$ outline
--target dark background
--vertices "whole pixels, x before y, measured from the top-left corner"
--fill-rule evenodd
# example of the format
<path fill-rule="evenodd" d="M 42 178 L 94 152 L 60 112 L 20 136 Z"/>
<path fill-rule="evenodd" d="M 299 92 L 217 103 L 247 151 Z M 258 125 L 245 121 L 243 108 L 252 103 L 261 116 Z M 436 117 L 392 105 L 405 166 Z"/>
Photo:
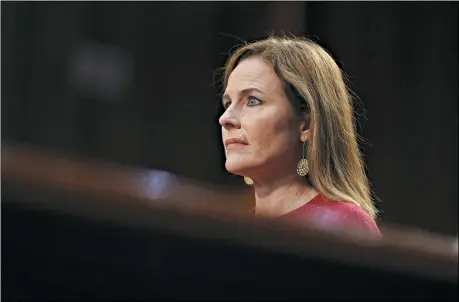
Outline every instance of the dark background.
<path fill-rule="evenodd" d="M 353 89 L 361 99 L 365 116 L 359 115 L 359 132 L 367 141 L 361 145 L 376 195 L 383 201 L 377 205 L 382 212 L 380 221 L 414 226 L 427 230 L 457 235 L 458 43 L 457 2 L 161 2 L 1 2 L 2 126 L 2 141 L 44 146 L 73 154 L 133 165 L 166 170 L 198 180 L 242 188 L 243 183 L 239 177 L 230 176 L 225 170 L 218 117 L 221 112 L 217 71 L 224 63 L 231 48 L 240 43 L 239 39 L 250 41 L 264 37 L 269 33 L 289 33 L 310 37 L 324 46 L 332 53 L 351 80 Z M 89 67 L 78 73 L 78 67 L 85 65 L 76 59 L 83 53 L 89 54 Z"/>

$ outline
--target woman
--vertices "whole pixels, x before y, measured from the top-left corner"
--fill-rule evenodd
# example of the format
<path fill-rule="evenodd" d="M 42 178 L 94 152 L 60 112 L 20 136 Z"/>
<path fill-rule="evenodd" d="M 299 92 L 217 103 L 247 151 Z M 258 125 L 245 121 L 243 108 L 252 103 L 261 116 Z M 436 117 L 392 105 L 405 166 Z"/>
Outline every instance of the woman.
<path fill-rule="evenodd" d="M 230 56 L 225 66 L 223 104 L 225 111 L 219 120 L 226 154 L 226 169 L 233 174 L 243 176 L 247 183 L 254 186 L 256 203 L 254 215 L 276 218 L 312 221 L 326 227 L 344 229 L 355 228 L 379 234 L 374 218 L 377 212 L 371 200 L 368 180 L 365 174 L 363 161 L 358 146 L 350 94 L 346 87 L 341 70 L 330 55 L 318 45 L 308 40 L 296 38 L 270 38 L 243 46 Z"/>

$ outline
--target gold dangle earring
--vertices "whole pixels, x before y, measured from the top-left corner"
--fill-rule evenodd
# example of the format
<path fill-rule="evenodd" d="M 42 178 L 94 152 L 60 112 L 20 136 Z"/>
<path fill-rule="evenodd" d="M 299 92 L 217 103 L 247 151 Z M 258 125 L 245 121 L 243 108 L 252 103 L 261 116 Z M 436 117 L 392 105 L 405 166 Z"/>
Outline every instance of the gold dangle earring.
<path fill-rule="evenodd" d="M 246 184 L 251 186 L 252 184 L 253 186 L 253 180 L 250 178 L 246 176 L 244 176 L 244 180 Z"/>
<path fill-rule="evenodd" d="M 302 177 L 306 176 L 307 175 L 309 171 L 308 161 L 306 158 L 305 151 L 306 139 L 303 143 L 303 154 L 302 159 L 299 160 L 297 167 L 297 174 Z"/>

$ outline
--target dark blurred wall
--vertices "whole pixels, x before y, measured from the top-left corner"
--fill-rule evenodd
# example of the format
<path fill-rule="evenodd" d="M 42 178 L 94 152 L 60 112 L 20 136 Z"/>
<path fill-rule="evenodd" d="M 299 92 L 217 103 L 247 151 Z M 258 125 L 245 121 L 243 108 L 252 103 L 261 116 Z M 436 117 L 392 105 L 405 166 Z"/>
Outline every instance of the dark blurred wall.
<path fill-rule="evenodd" d="M 333 2 L 315 2 L 308 5 L 307 33 L 317 36 L 331 49 L 341 62 L 364 106 L 367 120 L 361 119 L 363 136 L 367 139 L 368 144 L 362 144 L 370 174 L 376 193 L 382 200 L 379 206 L 382 220 L 421 226 L 438 231 L 457 234 L 458 196 L 458 56 L 458 2 L 416 2 L 361 2 L 357 3 Z"/>
<path fill-rule="evenodd" d="M 241 179 L 225 173 L 218 118 L 219 87 L 214 76 L 217 68 L 222 66 L 231 48 L 239 42 L 235 37 L 247 40 L 261 38 L 272 32 L 312 36 L 333 53 L 351 79 L 353 88 L 360 97 L 367 116 L 359 119 L 359 130 L 369 143 L 362 145 L 375 193 L 384 201 L 378 205 L 382 211 L 381 220 L 411 225 L 446 233 L 457 233 L 457 112 L 458 90 L 457 2 L 434 3 L 386 2 L 363 3 L 303 2 L 112 2 L 16 2 L 2 2 L 2 137 L 4 141 L 16 141 L 62 149 L 72 153 L 126 163 L 162 169 L 214 183 L 242 186 Z M 99 74 L 93 70 L 94 81 L 85 84 L 85 89 L 75 84 L 75 59 L 81 48 L 95 43 L 103 46 L 99 52 L 115 59 L 100 63 L 108 72 Z M 126 78 L 114 79 L 109 77 L 117 67 Z M 98 82 L 119 83 L 123 84 L 103 86 L 101 91 L 94 88 Z M 129 62 L 117 66 L 118 61 Z"/>

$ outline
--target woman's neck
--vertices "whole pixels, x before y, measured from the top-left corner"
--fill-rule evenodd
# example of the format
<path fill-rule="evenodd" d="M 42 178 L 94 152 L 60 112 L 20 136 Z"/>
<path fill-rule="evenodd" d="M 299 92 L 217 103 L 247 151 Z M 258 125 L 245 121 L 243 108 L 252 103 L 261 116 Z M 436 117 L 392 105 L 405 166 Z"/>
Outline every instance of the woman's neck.
<path fill-rule="evenodd" d="M 255 210 L 255 216 L 263 216 L 273 218 L 279 217 L 300 207 L 308 202 L 318 194 L 316 190 L 295 175 L 269 182 L 260 182 L 258 181 L 254 183 L 256 205 Z"/>

